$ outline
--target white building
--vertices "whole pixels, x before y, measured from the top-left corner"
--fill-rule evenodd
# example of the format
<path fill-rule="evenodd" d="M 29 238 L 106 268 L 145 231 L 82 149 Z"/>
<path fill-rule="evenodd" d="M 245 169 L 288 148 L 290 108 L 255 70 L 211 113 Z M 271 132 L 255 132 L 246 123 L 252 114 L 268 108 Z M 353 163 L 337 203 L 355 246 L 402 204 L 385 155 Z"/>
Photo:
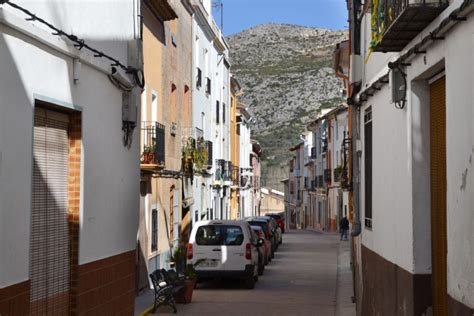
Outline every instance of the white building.
<path fill-rule="evenodd" d="M 252 150 L 250 125 L 252 124 L 252 117 L 247 108 L 243 104 L 238 104 L 237 109 L 237 133 L 239 136 L 240 159 L 239 157 L 240 166 L 240 186 L 239 209 L 240 218 L 244 218 L 249 216 L 258 215 L 254 213 L 253 202 L 254 194 L 253 196 L 252 183 L 253 169 L 251 163 L 251 154 Z"/>
<path fill-rule="evenodd" d="M 194 140 L 202 139 L 211 145 L 209 153 L 210 156 L 207 171 L 194 176 L 193 184 L 194 188 L 193 197 L 194 202 L 191 207 L 193 223 L 205 218 L 211 218 L 212 202 L 212 173 L 213 157 L 212 140 L 214 139 L 212 125 L 212 94 L 216 92 L 213 90 L 212 79 L 216 69 L 213 65 L 213 61 L 216 60 L 216 53 L 213 45 L 213 41 L 215 34 L 209 23 L 211 8 L 211 1 L 201 1 L 191 0 L 190 2 L 194 8 L 193 21 L 193 72 L 192 97 L 192 118 L 193 126 L 187 136 L 196 139 Z"/>
<path fill-rule="evenodd" d="M 360 163 L 360 173 L 354 176 L 362 181 L 354 183 L 358 196 L 354 196 L 355 218 L 356 252 L 356 295 L 361 315 L 381 314 L 416 315 L 428 314 L 441 315 L 471 315 L 474 309 L 474 212 L 474 173 L 472 167 L 472 157 L 474 153 L 473 110 L 474 73 L 472 65 L 474 50 L 473 32 L 474 31 L 473 1 L 454 0 L 434 2 L 429 6 L 401 6 L 401 12 L 393 12 L 395 22 L 385 21 L 364 9 L 360 24 L 361 36 L 352 38 L 352 68 L 351 81 L 354 93 L 349 97 L 355 109 L 353 144 L 356 144 L 355 171 Z M 352 34 L 357 34 L 359 21 L 353 18 L 360 5 L 357 1 L 350 1 L 350 11 Z M 403 23 L 408 13 L 410 17 L 408 25 L 419 28 L 414 32 L 406 34 L 394 24 Z M 363 225 L 359 232 L 357 223 Z"/>
<path fill-rule="evenodd" d="M 211 129 L 212 133 L 214 167 L 213 170 L 214 177 L 212 195 L 212 213 L 211 218 L 224 219 L 229 219 L 230 213 L 230 193 L 232 165 L 230 159 L 231 154 L 230 149 L 230 143 L 231 139 L 230 132 L 230 74 L 229 53 L 227 44 L 221 32 L 217 27 L 211 16 L 209 21 L 214 32 L 213 49 L 211 63 L 211 78 L 213 87 L 212 100 L 213 107 Z"/>
<path fill-rule="evenodd" d="M 9 295 L 1 298 L 0 315 L 100 313 L 103 309 L 132 314 L 134 301 L 134 271 L 135 249 L 138 216 L 139 168 L 139 131 L 132 128 L 136 121 L 138 88 L 127 94 L 118 87 L 117 77 L 122 88 L 132 87 L 132 79 L 113 61 L 108 60 L 106 56 L 111 56 L 123 65 L 141 68 L 139 57 L 140 52 L 139 1 L 97 2 L 63 1 L 32 1 L 14 0 L 16 4 L 64 32 L 61 37 L 43 23 L 5 3 L 0 6 L 0 267 L 0 291 Z M 64 34 L 73 34 L 100 53 L 92 53 L 87 47 L 77 48 Z M 100 290 L 104 295 L 103 299 L 85 302 L 83 297 Z M 109 80 L 112 70 L 111 63 L 122 74 Z"/>

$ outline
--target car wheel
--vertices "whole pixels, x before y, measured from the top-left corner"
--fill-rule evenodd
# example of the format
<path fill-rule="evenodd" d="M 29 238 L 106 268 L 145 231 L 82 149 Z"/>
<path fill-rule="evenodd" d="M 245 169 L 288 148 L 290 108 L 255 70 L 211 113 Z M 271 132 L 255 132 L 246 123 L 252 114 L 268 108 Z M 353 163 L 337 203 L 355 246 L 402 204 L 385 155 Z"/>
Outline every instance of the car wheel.
<path fill-rule="evenodd" d="M 282 240 L 281 238 L 279 244 L 282 244 Z"/>
<path fill-rule="evenodd" d="M 264 265 L 268 265 L 269 261 L 269 257 L 267 256 L 265 256 L 264 263 Z"/>
<path fill-rule="evenodd" d="M 245 288 L 248 289 L 253 289 L 255 286 L 255 281 L 254 277 L 249 277 L 251 278 L 245 279 Z"/>

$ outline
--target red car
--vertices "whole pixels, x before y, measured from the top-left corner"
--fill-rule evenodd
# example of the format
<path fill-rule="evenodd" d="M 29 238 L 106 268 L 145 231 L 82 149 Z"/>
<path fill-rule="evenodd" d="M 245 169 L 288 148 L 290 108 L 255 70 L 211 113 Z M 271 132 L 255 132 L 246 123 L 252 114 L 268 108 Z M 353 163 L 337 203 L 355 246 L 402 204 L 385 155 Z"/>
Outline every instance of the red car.
<path fill-rule="evenodd" d="M 267 265 L 271 259 L 271 241 L 266 238 L 262 228 L 260 226 L 252 225 L 251 227 L 254 232 L 256 233 L 258 238 L 262 238 L 264 241 L 263 248 L 263 257 L 264 265 Z"/>
<path fill-rule="evenodd" d="M 283 234 L 284 232 L 285 234 L 285 221 L 284 217 L 278 214 L 267 214 L 265 215 L 274 218 L 281 229 Z"/>

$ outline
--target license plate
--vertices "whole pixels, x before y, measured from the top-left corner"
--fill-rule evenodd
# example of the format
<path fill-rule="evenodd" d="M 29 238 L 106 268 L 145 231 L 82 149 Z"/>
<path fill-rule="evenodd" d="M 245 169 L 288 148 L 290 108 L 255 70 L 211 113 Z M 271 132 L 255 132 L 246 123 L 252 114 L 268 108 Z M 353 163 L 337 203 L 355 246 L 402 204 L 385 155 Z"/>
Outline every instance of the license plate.
<path fill-rule="evenodd" d="M 199 267 L 217 267 L 218 263 L 217 261 L 213 260 L 208 260 L 201 262 L 199 265 Z"/>

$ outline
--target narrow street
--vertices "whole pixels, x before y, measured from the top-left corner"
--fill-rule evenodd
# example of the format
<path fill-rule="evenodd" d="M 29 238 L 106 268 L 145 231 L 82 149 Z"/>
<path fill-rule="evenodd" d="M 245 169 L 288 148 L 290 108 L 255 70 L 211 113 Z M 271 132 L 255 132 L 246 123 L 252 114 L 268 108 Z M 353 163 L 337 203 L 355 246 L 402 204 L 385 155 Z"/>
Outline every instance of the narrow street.
<path fill-rule="evenodd" d="M 350 302 L 351 289 L 350 274 L 339 274 L 348 279 L 338 281 L 338 271 L 348 270 L 349 264 L 348 260 L 349 242 L 340 242 L 337 234 L 325 234 L 309 231 L 290 231 L 285 233 L 283 242 L 271 263 L 266 266 L 264 275 L 260 277 L 254 290 L 243 289 L 237 282 L 209 282 L 200 284 L 194 292 L 192 303 L 187 305 L 178 305 L 178 315 L 355 315 L 355 308 Z M 170 312 L 166 309 L 160 309 L 159 314 Z M 344 262 L 338 262 L 338 258 L 344 258 Z M 338 284 L 345 287 L 338 289 Z"/>

